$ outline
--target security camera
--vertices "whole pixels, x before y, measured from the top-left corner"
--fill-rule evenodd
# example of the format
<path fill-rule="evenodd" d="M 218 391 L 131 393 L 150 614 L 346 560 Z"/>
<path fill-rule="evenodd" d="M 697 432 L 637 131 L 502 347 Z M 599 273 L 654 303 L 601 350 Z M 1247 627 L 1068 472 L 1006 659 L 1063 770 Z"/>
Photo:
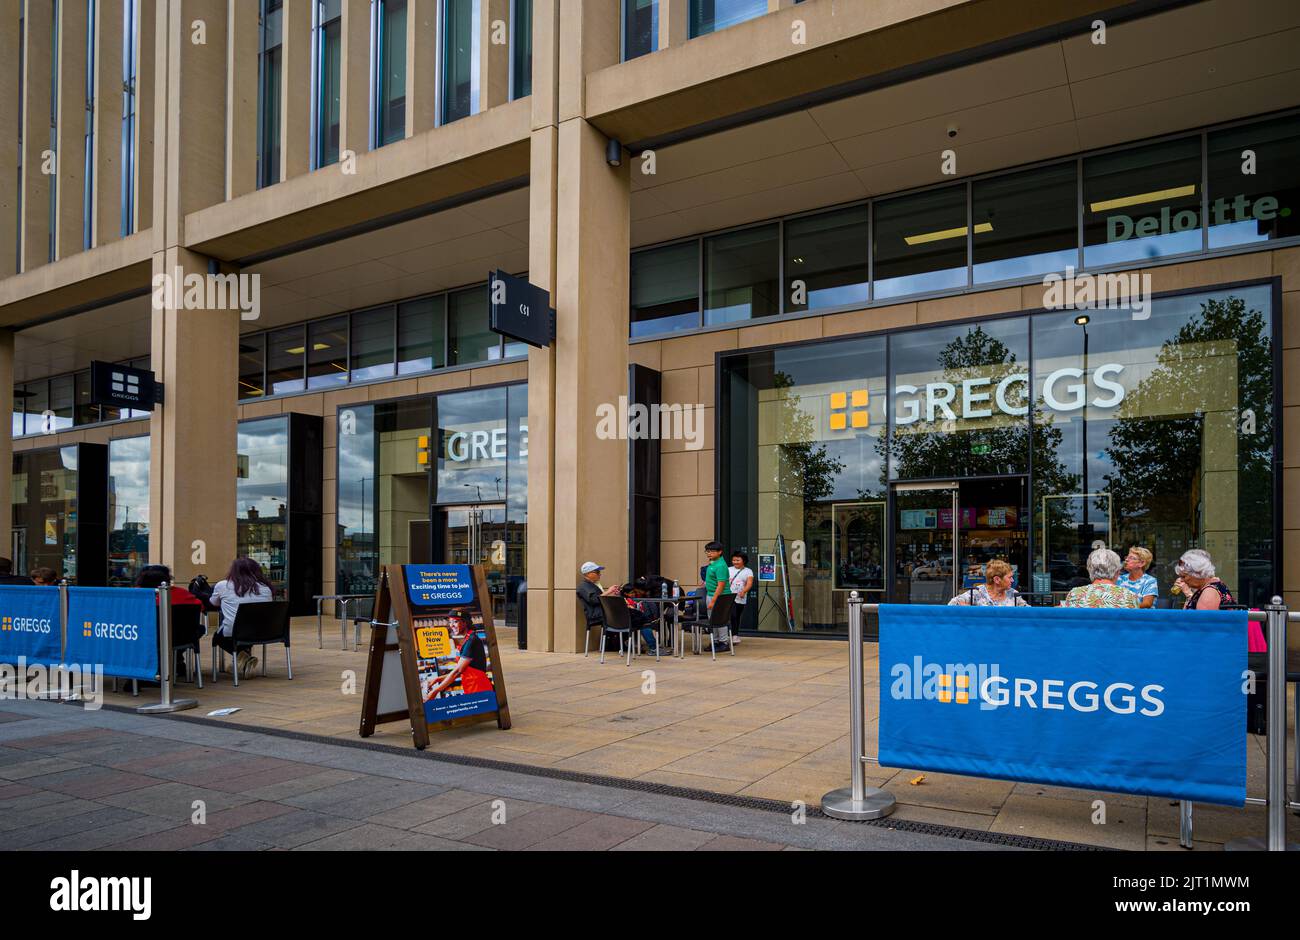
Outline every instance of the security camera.
<path fill-rule="evenodd" d="M 955 138 L 958 133 L 958 127 L 954 124 L 950 124 L 947 128 L 947 136 L 950 138 Z"/>

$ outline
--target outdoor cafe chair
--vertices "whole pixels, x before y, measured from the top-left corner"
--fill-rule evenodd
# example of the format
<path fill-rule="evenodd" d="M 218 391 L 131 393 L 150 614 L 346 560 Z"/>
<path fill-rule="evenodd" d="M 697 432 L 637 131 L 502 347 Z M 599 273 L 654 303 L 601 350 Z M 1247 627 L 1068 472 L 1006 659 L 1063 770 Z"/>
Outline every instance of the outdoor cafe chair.
<path fill-rule="evenodd" d="M 173 653 L 180 651 L 190 654 L 186 658 L 187 678 L 193 678 L 201 691 L 202 687 L 201 639 L 204 635 L 203 608 L 196 604 L 171 605 L 171 634 Z"/>
<path fill-rule="evenodd" d="M 715 601 L 712 609 L 708 611 L 707 619 L 697 619 L 687 622 L 692 629 L 694 650 L 698 653 L 701 647 L 701 632 L 705 627 L 709 628 L 710 648 L 712 659 L 716 662 L 716 647 L 715 638 L 717 629 L 730 626 L 731 611 L 735 601 L 735 594 L 722 594 Z M 735 656 L 735 638 L 731 637 L 730 647 L 731 655 Z M 703 603 L 702 600 L 696 606 L 697 613 Z"/>
<path fill-rule="evenodd" d="M 604 616 L 604 623 L 601 628 L 600 655 L 599 663 L 605 663 L 606 633 L 613 633 L 619 636 L 621 645 L 625 635 L 627 642 L 627 665 L 630 666 L 634 651 L 636 637 L 632 626 L 630 610 L 622 596 L 603 596 L 599 598 Z"/>
<path fill-rule="evenodd" d="M 279 643 L 284 646 L 289 680 L 293 678 L 290 650 L 290 629 L 289 606 L 287 601 L 275 601 L 244 603 L 239 606 L 230 636 L 226 641 L 230 647 L 236 661 L 231 667 L 235 687 L 239 685 L 237 653 L 240 649 L 248 649 L 260 645 L 262 649 L 262 675 L 266 677 L 266 645 Z M 213 682 L 217 681 L 219 670 L 223 664 L 226 650 L 218 646 L 219 635 L 213 635 Z"/>

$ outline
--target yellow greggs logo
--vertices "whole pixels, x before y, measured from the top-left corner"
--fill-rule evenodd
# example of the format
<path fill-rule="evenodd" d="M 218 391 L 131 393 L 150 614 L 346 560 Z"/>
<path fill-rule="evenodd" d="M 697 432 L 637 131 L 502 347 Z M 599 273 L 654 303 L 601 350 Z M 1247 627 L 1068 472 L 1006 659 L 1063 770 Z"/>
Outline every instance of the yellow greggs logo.
<path fill-rule="evenodd" d="M 93 634 L 93 627 L 91 621 L 83 621 L 83 637 L 91 637 Z"/>
<path fill-rule="evenodd" d="M 867 389 L 856 389 L 849 392 L 832 392 L 830 396 L 830 430 L 844 430 L 851 426 L 855 429 L 867 428 L 869 424 L 869 395 Z"/>
<path fill-rule="evenodd" d="M 940 674 L 938 680 L 937 700 L 942 703 L 950 703 L 954 701 L 959 704 L 967 704 L 970 700 L 969 694 L 970 676 L 966 674 L 956 674 L 956 689 L 955 700 L 953 693 L 953 674 Z"/>
<path fill-rule="evenodd" d="M 13 631 L 12 616 L 4 616 L 0 621 L 0 631 Z"/>

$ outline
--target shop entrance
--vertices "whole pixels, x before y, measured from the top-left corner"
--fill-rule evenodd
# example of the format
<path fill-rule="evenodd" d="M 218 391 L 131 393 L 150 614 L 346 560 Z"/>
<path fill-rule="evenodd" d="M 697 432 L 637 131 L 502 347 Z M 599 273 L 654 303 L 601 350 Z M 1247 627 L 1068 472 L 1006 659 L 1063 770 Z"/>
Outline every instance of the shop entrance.
<path fill-rule="evenodd" d="M 1025 581 L 1028 569 L 1028 482 L 1024 475 L 929 483 L 896 484 L 893 490 L 894 565 L 891 598 L 896 603 L 946 603 L 954 594 L 983 583 L 986 562 L 1000 558 L 1012 564 L 1016 590 L 1029 591 Z"/>
<path fill-rule="evenodd" d="M 441 564 L 482 565 L 493 604 L 493 617 L 500 624 L 507 620 L 507 535 L 506 508 L 504 504 L 477 504 L 449 507 L 440 507 L 435 510 L 438 524 L 434 537 L 434 546 L 439 556 L 434 559 Z"/>

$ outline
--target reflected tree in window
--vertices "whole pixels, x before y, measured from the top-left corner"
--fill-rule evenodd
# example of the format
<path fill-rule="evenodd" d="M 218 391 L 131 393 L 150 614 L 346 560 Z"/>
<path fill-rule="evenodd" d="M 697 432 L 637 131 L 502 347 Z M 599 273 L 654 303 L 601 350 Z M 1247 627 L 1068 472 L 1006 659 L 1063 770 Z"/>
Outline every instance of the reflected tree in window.
<path fill-rule="evenodd" d="M 778 435 L 780 460 L 778 464 L 776 486 L 781 493 L 802 494 L 805 506 L 829 497 L 834 490 L 836 476 L 845 469 L 844 463 L 832 455 L 826 445 L 818 441 L 815 417 L 801 407 L 801 397 L 788 391 L 796 383 L 788 373 L 775 372 L 772 386 L 779 391 Z"/>

